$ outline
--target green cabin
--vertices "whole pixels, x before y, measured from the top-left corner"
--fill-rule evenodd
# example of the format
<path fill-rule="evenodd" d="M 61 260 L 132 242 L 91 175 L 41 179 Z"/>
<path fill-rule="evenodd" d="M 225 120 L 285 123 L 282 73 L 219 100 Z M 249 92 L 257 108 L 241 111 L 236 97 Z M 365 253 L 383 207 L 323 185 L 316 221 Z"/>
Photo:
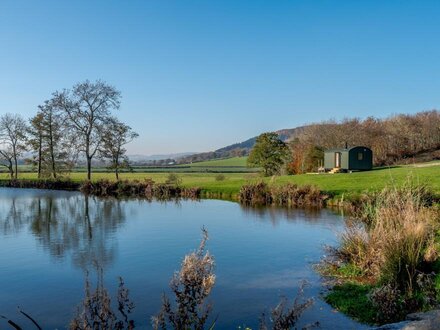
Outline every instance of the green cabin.
<path fill-rule="evenodd" d="M 373 166 L 373 155 L 372 150 L 366 147 L 360 146 L 354 146 L 356 147 L 335 149 L 326 150 L 324 154 L 324 167 L 326 171 L 334 169 L 338 169 L 342 171 L 356 171 L 371 170 Z"/>

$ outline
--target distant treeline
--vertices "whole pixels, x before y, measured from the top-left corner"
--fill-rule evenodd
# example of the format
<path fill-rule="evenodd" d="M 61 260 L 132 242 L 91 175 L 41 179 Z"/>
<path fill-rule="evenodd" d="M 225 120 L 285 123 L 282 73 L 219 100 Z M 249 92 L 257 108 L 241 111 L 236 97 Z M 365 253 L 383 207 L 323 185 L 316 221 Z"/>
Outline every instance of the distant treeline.
<path fill-rule="evenodd" d="M 289 142 L 291 151 L 291 158 L 288 166 L 290 173 L 301 173 L 316 170 L 323 158 L 323 153 L 325 149 L 357 145 L 369 147 L 373 150 L 374 165 L 379 166 L 390 165 L 407 161 L 411 161 L 415 158 L 419 160 L 427 161 L 440 158 L 440 111 L 432 110 L 409 115 L 405 114 L 394 115 L 384 119 L 369 117 L 363 120 L 357 118 L 338 121 L 325 121 L 307 126 L 293 139 Z"/>

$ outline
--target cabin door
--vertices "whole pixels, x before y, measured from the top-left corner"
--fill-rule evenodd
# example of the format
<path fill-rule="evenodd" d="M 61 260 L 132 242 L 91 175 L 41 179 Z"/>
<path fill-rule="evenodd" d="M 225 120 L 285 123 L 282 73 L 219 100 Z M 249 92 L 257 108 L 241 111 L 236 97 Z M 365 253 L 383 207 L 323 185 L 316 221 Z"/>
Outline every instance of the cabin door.
<path fill-rule="evenodd" d="M 341 152 L 335 152 L 335 168 L 340 168 L 341 166 Z"/>

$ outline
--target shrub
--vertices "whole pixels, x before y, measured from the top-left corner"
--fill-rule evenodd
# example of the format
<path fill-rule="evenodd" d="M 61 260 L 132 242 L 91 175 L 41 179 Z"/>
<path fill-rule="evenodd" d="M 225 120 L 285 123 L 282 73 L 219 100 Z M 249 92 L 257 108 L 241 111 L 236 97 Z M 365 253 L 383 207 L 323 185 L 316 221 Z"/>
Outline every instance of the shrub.
<path fill-rule="evenodd" d="M 179 185 L 182 183 L 182 179 L 175 173 L 169 173 L 165 182 L 166 184 Z"/>
<path fill-rule="evenodd" d="M 107 290 L 102 283 L 102 270 L 100 270 L 101 273 L 98 277 L 98 281 L 96 289 L 92 292 L 90 287 L 90 283 L 87 276 L 85 286 L 85 297 L 82 303 L 78 308 L 76 314 L 69 327 L 72 330 L 112 329 L 118 330 L 129 329 L 135 329 L 134 321 L 129 319 L 129 314 L 131 314 L 134 308 L 134 303 L 130 300 L 128 288 L 127 290 L 121 277 L 117 295 L 118 308 L 116 313 L 112 308 L 111 298 Z"/>
<path fill-rule="evenodd" d="M 95 182 L 87 181 L 82 184 L 80 190 L 85 193 L 102 197 L 110 196 L 121 197 L 138 197 L 150 199 L 155 198 L 163 200 L 182 197 L 194 199 L 200 197 L 201 189 L 197 187 L 189 188 L 183 188 L 179 186 L 168 184 L 160 184 L 156 183 L 151 179 L 146 179 L 142 181 L 133 180 L 135 181 L 113 181 L 105 179 Z"/>
<path fill-rule="evenodd" d="M 375 317 L 378 323 L 389 323 L 397 321 L 401 319 L 405 316 L 404 305 L 404 301 L 402 298 L 400 290 L 391 284 L 389 283 L 385 285 L 374 289 L 368 296 L 371 301 L 377 312 Z"/>
<path fill-rule="evenodd" d="M 270 315 L 269 322 L 267 319 L 266 315 L 263 313 L 260 320 L 259 330 L 268 330 L 269 328 L 275 330 L 296 329 L 295 327 L 298 321 L 306 309 L 313 305 L 314 301 L 312 298 L 307 299 L 303 299 L 304 293 L 305 282 L 300 285 L 297 295 L 291 306 L 289 306 L 287 298 L 282 298 L 280 302 L 276 307 L 271 310 Z M 319 326 L 319 322 L 317 322 L 311 326 Z"/>
<path fill-rule="evenodd" d="M 301 207 L 321 207 L 324 205 L 325 197 L 318 188 L 310 185 L 299 186 L 295 184 L 288 184 L 281 186 L 275 186 L 271 188 L 271 193 L 274 204 L 282 206 Z"/>
<path fill-rule="evenodd" d="M 218 174 L 215 176 L 215 180 L 218 181 L 224 181 L 225 179 L 225 175 L 223 174 Z"/>
<path fill-rule="evenodd" d="M 253 183 L 247 184 L 242 186 L 239 193 L 239 199 L 240 203 L 247 205 L 267 205 L 272 203 L 272 197 L 267 184 L 263 182 Z"/>
<path fill-rule="evenodd" d="M 176 305 L 174 311 L 169 299 L 165 296 L 163 298 L 162 307 L 158 315 L 152 318 L 153 329 L 166 329 L 170 328 L 177 329 L 203 329 L 211 310 L 211 306 L 205 302 L 211 291 L 215 283 L 214 266 L 214 258 L 205 249 L 206 243 L 208 239 L 208 232 L 202 228 L 203 237 L 199 247 L 195 252 L 186 255 L 182 263 L 180 271 L 175 273 L 171 281 L 170 287 L 175 296 Z"/>
<path fill-rule="evenodd" d="M 31 188 L 40 189 L 63 190 L 78 190 L 80 184 L 72 181 L 67 178 L 65 179 L 46 179 L 32 180 L 24 179 L 16 180 L 0 181 L 0 186 L 14 188 Z"/>
<path fill-rule="evenodd" d="M 280 206 L 297 207 L 322 207 L 325 203 L 327 196 L 323 195 L 319 189 L 313 186 L 307 185 L 303 186 L 299 186 L 295 184 L 288 184 L 281 186 L 270 186 L 263 182 L 257 183 L 250 183 L 242 186 L 239 193 L 239 200 L 242 204 L 249 205 L 270 205 L 272 204 Z"/>

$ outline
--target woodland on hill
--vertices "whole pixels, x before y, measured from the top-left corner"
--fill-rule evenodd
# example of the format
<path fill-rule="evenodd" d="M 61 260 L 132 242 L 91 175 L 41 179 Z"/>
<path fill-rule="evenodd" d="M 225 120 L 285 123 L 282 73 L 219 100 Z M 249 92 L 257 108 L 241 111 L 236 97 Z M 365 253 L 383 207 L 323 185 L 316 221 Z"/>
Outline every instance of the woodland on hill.
<path fill-rule="evenodd" d="M 440 111 L 432 110 L 409 115 L 401 114 L 381 119 L 370 117 L 363 120 L 357 118 L 351 119 L 345 119 L 339 122 L 335 121 L 326 121 L 306 126 L 289 143 L 291 151 L 291 159 L 288 167 L 290 173 L 301 173 L 316 170 L 323 158 L 323 150 L 331 148 L 340 148 L 360 145 L 373 149 L 373 161 L 375 166 L 382 166 L 417 161 L 429 161 L 435 159 L 440 159 Z"/>

